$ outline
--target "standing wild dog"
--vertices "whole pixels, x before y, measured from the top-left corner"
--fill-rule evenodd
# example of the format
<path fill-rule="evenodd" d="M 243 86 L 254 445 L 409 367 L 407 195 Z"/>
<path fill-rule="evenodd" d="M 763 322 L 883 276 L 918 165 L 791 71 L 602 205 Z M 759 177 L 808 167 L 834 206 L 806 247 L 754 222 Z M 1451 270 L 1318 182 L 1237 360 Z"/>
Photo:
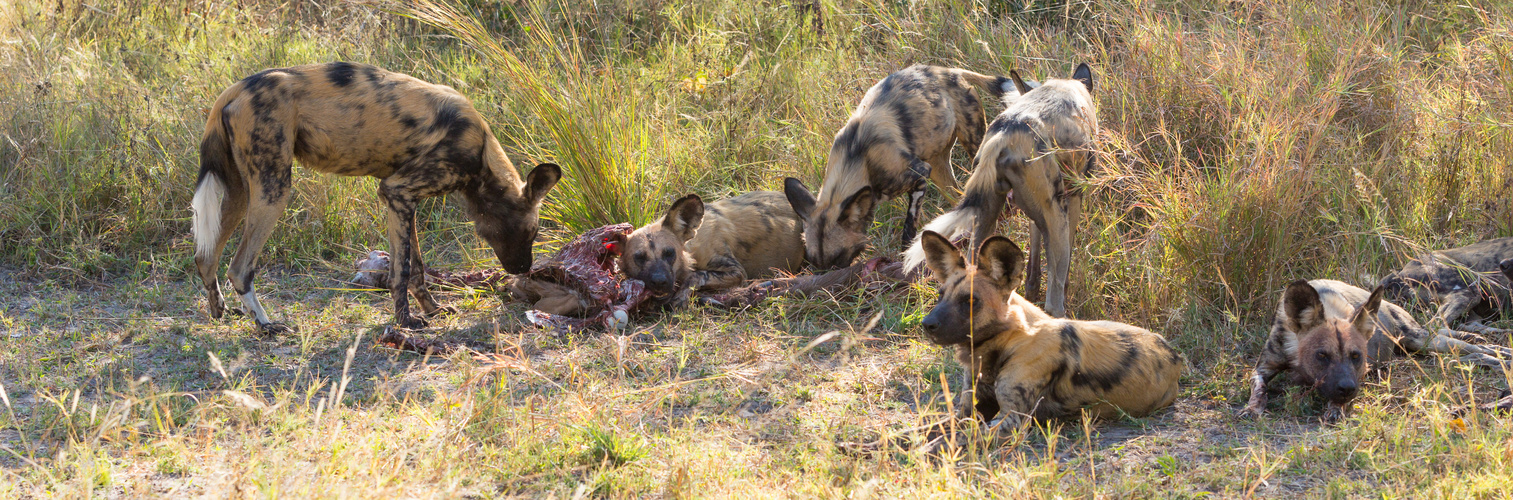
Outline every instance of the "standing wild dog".
<path fill-rule="evenodd" d="M 803 264 L 802 224 L 780 192 L 757 191 L 707 205 L 696 195 L 690 194 L 674 202 L 663 219 L 638 229 L 629 235 L 620 258 L 620 267 L 626 276 L 645 282 L 648 290 L 663 296 L 687 289 L 716 290 L 735 287 L 747 279 L 770 275 L 772 269 L 796 273 Z"/>
<path fill-rule="evenodd" d="M 995 97 L 1018 94 L 1008 78 L 987 76 L 961 69 L 914 65 L 889 75 L 868 90 L 844 127 L 836 135 L 829 154 L 824 181 L 816 198 L 799 179 L 785 178 L 785 192 L 794 210 L 805 222 L 804 236 L 807 258 L 812 265 L 824 269 L 848 266 L 865 248 L 875 202 L 908 193 L 909 199 L 903 234 L 904 243 L 913 240 L 927 176 L 948 196 L 954 197 L 955 180 L 949 164 L 951 145 L 957 141 L 970 153 L 976 152 L 984 134 L 984 111 L 972 88 L 982 88 Z"/>
<path fill-rule="evenodd" d="M 257 299 L 253 284 L 258 256 L 288 202 L 293 160 L 316 171 L 348 176 L 367 175 L 380 179 L 378 189 L 387 209 L 391 258 L 390 282 L 397 325 L 406 328 L 424 327 L 425 320 L 410 314 L 407 299 L 412 292 L 426 315 L 452 311 L 437 304 L 426 289 L 414 218 L 418 200 L 460 190 L 479 234 L 493 249 L 501 265 L 511 273 L 525 272 L 532 262 L 531 248 L 538 231 L 538 211 L 541 201 L 562 175 L 557 165 L 539 164 L 523 182 L 479 113 L 454 89 L 367 65 L 339 62 L 266 70 L 243 79 L 223 92 L 211 108 L 201 146 L 201 167 L 193 200 L 196 267 L 207 292 L 211 317 L 219 318 L 225 310 L 217 278 L 220 255 L 234 227 L 245 219 L 242 238 L 228 271 L 233 287 L 261 330 L 269 334 L 292 331 L 288 326 L 271 321 Z"/>
<path fill-rule="evenodd" d="M 1513 257 L 1513 236 L 1488 240 L 1457 248 L 1431 252 L 1413 259 L 1400 270 L 1390 274 L 1381 281 L 1390 299 L 1402 302 L 1413 300 L 1429 303 L 1440 303 L 1436 314 L 1426 323 L 1434 327 L 1444 327 L 1493 334 L 1504 334 L 1508 331 L 1486 326 L 1480 321 L 1498 317 L 1503 309 L 1513 306 L 1513 295 L 1509 292 L 1513 284 L 1513 277 L 1502 276 L 1500 262 Z"/>
<path fill-rule="evenodd" d="M 1324 418 L 1331 422 L 1345 416 L 1358 392 L 1361 378 L 1369 366 L 1385 361 L 1400 353 L 1431 352 L 1462 355 L 1461 362 L 1501 369 L 1505 359 L 1513 359 L 1513 350 L 1504 347 L 1467 343 L 1475 335 L 1444 329 L 1435 334 L 1423 328 L 1402 308 L 1383 299 L 1385 288 L 1380 286 L 1371 292 L 1334 280 L 1299 280 L 1290 284 L 1284 292 L 1267 342 L 1252 377 L 1252 393 L 1248 403 L 1239 413 L 1243 416 L 1260 416 L 1267 402 L 1266 384 L 1278 374 L 1291 370 L 1298 384 L 1315 388 L 1328 403 Z"/>
<path fill-rule="evenodd" d="M 1035 223 L 1031 231 L 1028 284 L 1028 297 L 1039 299 L 1041 270 L 1040 255 L 1043 244 L 1048 254 L 1049 272 L 1045 310 L 1056 317 L 1065 317 L 1067 283 L 1071 256 L 1071 238 L 1080 217 L 1082 193 L 1075 182 L 1091 174 L 1095 158 L 1091 147 L 1099 129 L 1092 97 L 1093 76 L 1087 64 L 1080 64 L 1069 79 L 1052 79 L 1032 89 L 1022 84 L 1016 72 L 1010 75 L 1023 92 L 989 125 L 987 137 L 975 157 L 975 168 L 967 182 L 964 197 L 953 210 L 928 223 L 926 229 L 956 238 L 971 228 L 973 245 L 992 234 L 1011 191 L 1014 203 Z M 904 253 L 906 270 L 916 269 L 926 258 L 920 242 L 916 242 Z"/>
<path fill-rule="evenodd" d="M 929 340 L 941 346 L 957 346 L 957 358 L 968 370 L 968 380 L 956 406 L 960 418 L 968 417 L 974 408 L 986 422 L 1001 412 L 1000 430 L 1017 425 L 1025 416 L 1040 419 L 1069 415 L 1084 407 L 1099 418 L 1113 418 L 1123 413 L 1141 417 L 1171 404 L 1178 394 L 1178 381 L 1185 363 L 1161 335 L 1130 325 L 1107 321 L 1080 321 L 1053 318 L 1015 292 L 1024 279 L 1024 257 L 1019 247 L 1002 235 L 984 241 L 973 264 L 944 237 L 927 229 L 921 236 L 927 264 L 940 283 L 940 300 L 921 324 Z M 972 406 L 974 392 L 992 397 L 978 396 Z"/>

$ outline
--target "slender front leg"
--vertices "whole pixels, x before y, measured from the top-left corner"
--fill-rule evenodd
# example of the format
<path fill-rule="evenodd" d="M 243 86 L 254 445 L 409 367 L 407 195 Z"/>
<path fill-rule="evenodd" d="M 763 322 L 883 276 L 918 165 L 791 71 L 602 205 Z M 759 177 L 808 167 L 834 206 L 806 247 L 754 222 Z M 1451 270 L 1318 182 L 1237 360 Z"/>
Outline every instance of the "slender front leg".
<path fill-rule="evenodd" d="M 411 286 L 412 268 L 416 258 L 412 255 L 418 250 L 412 246 L 417 239 L 414 235 L 415 201 L 384 182 L 380 187 L 380 193 L 387 202 L 388 214 L 388 237 L 391 247 L 391 257 L 390 283 L 394 304 L 395 324 L 402 328 L 411 329 L 424 328 L 427 324 L 424 319 L 410 314 L 409 307 L 409 290 Z"/>
<path fill-rule="evenodd" d="M 1045 238 L 1045 232 L 1041 229 L 1039 224 L 1032 224 L 1030 228 L 1029 253 L 1027 266 L 1026 283 L 1027 288 L 1025 298 L 1031 301 L 1039 301 L 1043 299 L 1042 292 L 1042 255 Z"/>
<path fill-rule="evenodd" d="M 408 287 L 421 307 L 425 315 L 432 316 L 455 314 L 458 310 L 453 307 L 440 305 L 429 292 L 425 282 L 426 278 L 426 270 L 423 260 L 418 239 L 418 231 L 412 218 L 409 231 L 410 239 L 410 247 L 412 251 L 412 273 Z"/>
<path fill-rule="evenodd" d="M 1264 414 L 1265 409 L 1268 399 L 1266 392 L 1266 385 L 1285 367 L 1270 366 L 1263 360 L 1256 367 L 1251 378 L 1252 384 L 1252 391 L 1247 405 L 1238 412 L 1236 416 L 1256 418 Z M 1268 340 L 1268 348 L 1271 348 L 1272 340 Z"/>

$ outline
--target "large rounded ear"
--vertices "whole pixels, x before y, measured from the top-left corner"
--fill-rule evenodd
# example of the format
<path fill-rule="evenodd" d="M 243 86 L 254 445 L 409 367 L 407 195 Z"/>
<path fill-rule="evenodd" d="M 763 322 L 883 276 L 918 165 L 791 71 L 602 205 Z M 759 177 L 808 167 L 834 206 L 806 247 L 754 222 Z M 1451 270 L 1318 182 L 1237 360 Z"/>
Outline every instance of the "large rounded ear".
<path fill-rule="evenodd" d="M 1003 236 L 993 236 L 984 242 L 980 247 L 978 254 L 978 269 L 1004 291 L 1014 291 L 1024 282 L 1025 268 L 1024 255 L 1021 249 L 1009 239 Z"/>
<path fill-rule="evenodd" d="M 875 199 L 871 186 L 865 186 L 852 195 L 843 200 L 840 206 L 840 215 L 838 221 L 842 226 L 865 232 L 866 227 L 871 221 L 875 204 Z"/>
<path fill-rule="evenodd" d="M 1034 89 L 1029 85 L 1027 84 L 1016 70 L 1011 70 L 1009 73 L 1010 78 L 1020 95 L 1023 95 Z"/>
<path fill-rule="evenodd" d="M 809 220 L 815 205 L 815 198 L 800 179 L 789 177 L 785 179 L 784 192 L 792 208 L 799 217 L 807 223 Z"/>
<path fill-rule="evenodd" d="M 673 202 L 662 222 L 662 227 L 671 232 L 683 241 L 687 241 L 693 237 L 702 220 L 704 212 L 704 204 L 699 196 L 695 194 L 690 194 Z"/>
<path fill-rule="evenodd" d="M 558 182 L 562 175 L 560 167 L 552 163 L 543 163 L 536 166 L 527 176 L 526 184 L 523 190 L 523 195 L 534 204 L 539 203 Z"/>
<path fill-rule="evenodd" d="M 965 270 L 966 263 L 962 253 L 945 237 L 933 231 L 927 230 L 920 234 L 919 240 L 925 254 L 925 263 L 935 277 L 939 280 L 945 280 L 948 276 Z"/>
<path fill-rule="evenodd" d="M 1291 283 L 1284 292 L 1283 301 L 1283 310 L 1285 326 L 1291 331 L 1297 334 L 1305 333 L 1324 321 L 1324 308 L 1317 290 L 1306 281 L 1301 279 Z"/>
<path fill-rule="evenodd" d="M 1364 338 L 1370 339 L 1374 332 L 1376 314 L 1380 307 L 1385 290 L 1383 286 L 1378 286 L 1372 292 L 1368 299 L 1354 311 L 1351 317 L 1351 322 L 1354 330 Z"/>
<path fill-rule="evenodd" d="M 1083 83 L 1090 94 L 1093 90 L 1093 75 L 1089 66 L 1085 63 L 1081 63 L 1075 70 L 1071 78 Z"/>

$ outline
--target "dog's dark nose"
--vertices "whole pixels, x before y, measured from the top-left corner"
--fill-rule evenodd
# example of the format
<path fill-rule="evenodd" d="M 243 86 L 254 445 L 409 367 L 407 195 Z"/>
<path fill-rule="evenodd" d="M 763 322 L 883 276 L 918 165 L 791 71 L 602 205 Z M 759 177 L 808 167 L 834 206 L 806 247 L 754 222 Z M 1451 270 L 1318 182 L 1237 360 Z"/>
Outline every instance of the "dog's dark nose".
<path fill-rule="evenodd" d="M 933 333 L 939 326 L 939 321 L 933 315 L 929 315 L 922 320 L 921 325 L 925 330 L 927 332 Z"/>
<path fill-rule="evenodd" d="M 1345 399 L 1353 398 L 1358 391 L 1358 385 L 1356 381 L 1347 379 L 1339 382 L 1336 387 L 1338 394 Z"/>

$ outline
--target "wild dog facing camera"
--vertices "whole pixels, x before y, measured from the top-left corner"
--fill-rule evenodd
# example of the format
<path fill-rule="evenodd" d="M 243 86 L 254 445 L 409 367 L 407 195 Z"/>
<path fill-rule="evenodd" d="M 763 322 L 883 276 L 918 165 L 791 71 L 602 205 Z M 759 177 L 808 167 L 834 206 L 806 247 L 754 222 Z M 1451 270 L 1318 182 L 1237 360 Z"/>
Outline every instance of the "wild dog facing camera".
<path fill-rule="evenodd" d="M 1285 320 L 1289 328 L 1299 333 L 1297 374 L 1301 383 L 1315 388 L 1324 400 L 1341 409 L 1346 408 L 1358 394 L 1362 379 L 1367 369 L 1367 344 L 1373 333 L 1375 316 L 1381 302 L 1383 288 L 1377 288 L 1366 302 L 1356 309 L 1347 320 L 1326 317 L 1323 304 L 1317 291 L 1305 281 L 1299 280 L 1290 284 L 1284 295 Z"/>
<path fill-rule="evenodd" d="M 644 281 L 648 290 L 659 296 L 675 293 L 687 280 L 692 271 L 691 259 L 684 245 L 694 236 L 703 219 L 705 206 L 701 198 L 693 193 L 675 201 L 661 220 L 637 229 L 626 239 L 619 261 L 620 269 L 627 277 Z"/>
<path fill-rule="evenodd" d="M 975 332 L 997 332 L 996 324 L 1003 323 L 1000 312 L 1007 305 L 1009 296 L 1024 281 L 1024 253 L 1010 239 L 996 235 L 980 245 L 977 261 L 972 264 L 966 263 L 963 255 L 944 236 L 927 230 L 920 236 L 926 255 L 926 263 L 934 274 L 941 280 L 939 301 L 921 323 L 929 339 L 939 345 L 954 345 L 973 341 Z"/>

